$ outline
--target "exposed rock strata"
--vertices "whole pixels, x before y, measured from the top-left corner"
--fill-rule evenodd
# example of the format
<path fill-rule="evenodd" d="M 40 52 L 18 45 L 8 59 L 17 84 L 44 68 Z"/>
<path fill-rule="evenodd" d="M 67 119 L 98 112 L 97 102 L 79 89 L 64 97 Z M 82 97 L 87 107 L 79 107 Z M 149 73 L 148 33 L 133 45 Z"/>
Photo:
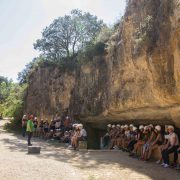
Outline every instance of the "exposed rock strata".
<path fill-rule="evenodd" d="M 52 69 L 48 68 L 40 68 L 32 74 L 28 90 L 26 111 L 31 112 L 40 112 L 40 116 L 53 116 L 56 112 L 60 112 L 67 107 L 72 115 L 76 114 L 80 115 L 82 121 L 92 123 L 100 126 L 110 121 L 118 122 L 119 121 L 127 121 L 136 123 L 145 122 L 159 123 L 163 124 L 170 123 L 174 123 L 180 128 L 180 0 L 170 0 L 130 0 L 126 12 L 117 32 L 109 41 L 111 46 L 106 57 L 94 57 L 90 63 L 83 65 L 73 73 L 63 72 L 56 68 Z"/>

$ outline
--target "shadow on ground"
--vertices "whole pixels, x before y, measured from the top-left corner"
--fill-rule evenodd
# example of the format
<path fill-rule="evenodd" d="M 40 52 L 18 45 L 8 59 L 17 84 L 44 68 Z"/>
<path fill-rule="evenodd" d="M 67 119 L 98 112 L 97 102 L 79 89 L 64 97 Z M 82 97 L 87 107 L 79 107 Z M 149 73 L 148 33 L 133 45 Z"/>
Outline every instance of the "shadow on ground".
<path fill-rule="evenodd" d="M 42 159 L 52 159 L 70 164 L 75 167 L 79 168 L 83 170 L 89 170 L 99 168 L 104 169 L 102 168 L 108 166 L 113 168 L 111 169 L 117 169 L 117 171 L 125 170 L 130 169 L 141 174 L 147 175 L 149 177 L 153 179 L 163 180 L 172 178 L 173 180 L 180 179 L 180 173 L 175 170 L 169 169 L 164 169 L 160 167 L 153 162 L 149 162 L 147 163 L 128 157 L 128 154 L 120 151 L 110 152 L 100 152 L 96 151 L 90 152 L 82 152 L 70 150 L 66 149 L 65 146 L 60 145 L 57 143 L 49 143 L 43 140 L 36 138 L 38 139 L 33 139 L 34 144 L 37 144 L 41 146 L 41 154 L 37 155 L 30 155 L 35 156 Z M 2 138 L 3 145 L 11 151 L 18 151 L 23 153 L 27 156 L 27 145 L 26 140 L 19 135 L 11 134 L 12 139 Z"/>

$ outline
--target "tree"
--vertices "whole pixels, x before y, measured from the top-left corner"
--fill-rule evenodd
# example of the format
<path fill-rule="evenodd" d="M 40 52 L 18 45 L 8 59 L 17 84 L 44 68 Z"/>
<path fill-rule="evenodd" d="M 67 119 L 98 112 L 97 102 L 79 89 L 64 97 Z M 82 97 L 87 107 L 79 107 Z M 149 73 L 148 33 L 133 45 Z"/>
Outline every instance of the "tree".
<path fill-rule="evenodd" d="M 52 24 L 49 25 L 51 26 L 46 27 L 42 33 L 42 38 L 37 40 L 35 44 L 34 43 L 34 48 L 37 49 L 42 52 L 45 57 L 56 60 L 59 60 L 65 57 L 75 57 L 75 56 L 79 49 L 83 48 L 86 43 L 91 41 L 95 39 L 96 36 L 104 25 L 102 20 L 98 20 L 96 16 L 94 16 L 89 13 L 82 13 L 82 11 L 76 9 L 71 11 L 70 15 L 66 15 L 63 17 L 58 17 L 60 18 L 54 20 Z"/>

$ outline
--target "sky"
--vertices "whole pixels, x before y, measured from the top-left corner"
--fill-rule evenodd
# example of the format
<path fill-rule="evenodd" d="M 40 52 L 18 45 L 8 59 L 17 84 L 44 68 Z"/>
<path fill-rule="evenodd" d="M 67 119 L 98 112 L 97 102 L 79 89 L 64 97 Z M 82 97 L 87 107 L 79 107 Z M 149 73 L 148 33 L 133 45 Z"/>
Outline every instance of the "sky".
<path fill-rule="evenodd" d="M 69 13 L 73 9 L 79 9 L 85 12 L 89 12 L 94 15 L 95 15 L 109 25 L 111 25 L 119 19 L 123 15 L 125 6 L 125 0 L 0 0 L 0 76 L 4 76 L 12 79 L 17 82 L 17 75 L 25 66 L 29 62 L 35 57 L 39 56 L 39 52 L 33 49 L 33 44 L 37 39 L 41 38 L 41 33 L 45 27 L 52 23 L 54 19 Z"/>

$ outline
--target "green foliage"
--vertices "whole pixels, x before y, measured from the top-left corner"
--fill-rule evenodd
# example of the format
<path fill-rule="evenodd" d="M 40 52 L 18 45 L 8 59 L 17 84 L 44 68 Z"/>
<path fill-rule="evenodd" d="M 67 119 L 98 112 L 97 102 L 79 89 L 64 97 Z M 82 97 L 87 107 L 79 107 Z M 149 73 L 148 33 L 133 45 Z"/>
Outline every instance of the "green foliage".
<path fill-rule="evenodd" d="M 65 57 L 75 57 L 78 50 L 83 48 L 86 43 L 91 41 L 94 40 L 97 34 L 100 30 L 103 25 L 103 21 L 97 19 L 97 17 L 92 15 L 89 13 L 82 13 L 82 11 L 78 10 L 72 10 L 70 14 L 71 15 L 66 15 L 63 17 L 59 17 L 59 18 L 54 20 L 54 21 L 50 26 L 45 28 L 42 34 L 42 38 L 37 40 L 35 44 L 34 43 L 34 48 L 37 49 L 43 53 L 43 56 L 47 57 L 47 59 L 60 60 Z"/>
<path fill-rule="evenodd" d="M 10 90 L 10 92 L 8 96 L 3 103 L 2 103 L 4 107 L 4 111 L 3 112 L 4 116 L 6 116 L 13 117 L 17 115 L 17 109 L 18 109 L 23 106 L 24 95 L 26 87 L 26 85 L 23 85 L 21 86 L 17 84 L 12 84 Z"/>
<path fill-rule="evenodd" d="M 94 44 L 92 43 L 87 44 L 82 51 L 81 50 L 78 54 L 77 61 L 78 59 L 78 64 L 82 64 L 90 61 L 94 58 L 92 57 L 104 55 L 105 53 L 105 43 L 101 42 L 98 42 Z"/>
<path fill-rule="evenodd" d="M 112 28 L 105 26 L 103 27 L 102 28 L 98 35 L 97 34 L 96 42 L 98 42 L 107 43 L 107 42 L 113 33 L 113 28 Z"/>
<path fill-rule="evenodd" d="M 33 71 L 37 69 L 35 68 L 37 68 L 47 60 L 41 56 L 37 58 L 35 58 L 29 63 L 28 63 L 22 71 L 18 73 L 18 79 L 20 84 L 23 84 L 28 83 L 29 77 Z"/>
<path fill-rule="evenodd" d="M 1 100 L 0 107 L 0 111 L 3 115 L 4 116 L 9 117 L 13 117 L 13 119 L 10 124 L 6 126 L 6 128 L 15 129 L 18 127 L 20 127 L 21 119 L 23 114 L 24 100 L 25 95 L 27 86 L 26 84 L 22 85 L 17 84 L 15 83 L 11 83 L 9 87 L 9 93 L 7 97 L 2 101 Z"/>

